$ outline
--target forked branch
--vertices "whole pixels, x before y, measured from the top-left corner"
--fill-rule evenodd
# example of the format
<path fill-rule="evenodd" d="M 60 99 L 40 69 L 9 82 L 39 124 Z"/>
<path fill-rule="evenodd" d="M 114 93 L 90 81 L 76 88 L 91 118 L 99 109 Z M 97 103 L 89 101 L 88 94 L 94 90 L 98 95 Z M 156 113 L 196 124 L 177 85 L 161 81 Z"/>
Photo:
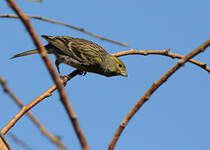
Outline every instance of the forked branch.
<path fill-rule="evenodd" d="M 179 54 L 174 53 L 170 53 L 170 49 L 158 50 L 137 50 L 132 49 L 128 50 L 120 52 L 113 54 L 113 55 L 118 57 L 122 56 L 131 55 L 145 55 L 143 56 L 152 55 L 161 55 L 169 57 L 173 59 L 176 58 L 181 59 L 185 56 L 183 56 Z M 200 62 L 196 60 L 192 59 L 190 59 L 187 61 L 196 65 L 209 72 L 210 74 L 210 67 L 207 66 L 207 63 Z"/>
<path fill-rule="evenodd" d="M 39 121 L 31 112 L 28 112 L 27 115 L 33 122 L 37 127 L 39 130 L 40 128 L 41 133 L 47 137 L 51 142 L 55 144 L 62 150 L 66 150 L 66 148 L 64 144 L 59 140 L 60 139 L 50 133 Z M 10 89 L 7 84 L 7 82 L 4 78 L 0 77 L 0 84 L 1 84 L 3 89 L 15 102 L 20 108 L 24 107 L 23 103 L 22 102 Z"/>
<path fill-rule="evenodd" d="M 210 47 L 210 39 L 209 39 L 200 46 L 185 56 L 180 60 L 179 60 L 177 64 L 176 64 L 165 73 L 159 80 L 154 82 L 152 85 L 146 92 L 139 100 L 136 104 L 125 117 L 123 121 L 121 123 L 114 135 L 108 148 L 108 150 L 113 150 L 120 136 L 124 129 L 127 125 L 130 120 L 136 113 L 146 101 L 150 99 L 150 97 L 165 81 L 172 75 L 182 66 L 188 61 L 195 56 L 201 52 L 203 52 L 209 45 Z"/>
<path fill-rule="evenodd" d="M 57 89 L 57 85 L 55 84 L 42 94 L 32 101 L 32 102 L 27 105 L 23 107 L 22 108 L 15 116 L 14 118 L 13 116 L 13 119 L 9 121 L 9 122 L 1 131 L 2 134 L 6 134 L 9 130 L 10 128 L 14 126 L 17 121 L 27 112 L 31 109 L 41 101 L 47 97 L 49 97 L 52 93 L 53 92 Z M 68 75 L 63 77 L 63 83 L 65 86 L 67 81 L 68 81 L 77 75 L 80 74 L 80 71 L 76 70 L 74 71 Z M 76 119 L 78 118 L 73 118 Z"/>

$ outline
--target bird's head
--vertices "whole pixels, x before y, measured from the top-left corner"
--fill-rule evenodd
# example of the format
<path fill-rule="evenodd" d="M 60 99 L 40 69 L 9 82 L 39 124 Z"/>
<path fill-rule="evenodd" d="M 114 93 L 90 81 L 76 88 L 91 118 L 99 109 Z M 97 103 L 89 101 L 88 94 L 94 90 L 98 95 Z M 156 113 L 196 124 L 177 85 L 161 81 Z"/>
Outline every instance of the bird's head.
<path fill-rule="evenodd" d="M 108 76 L 112 76 L 119 75 L 126 77 L 128 76 L 127 71 L 126 73 L 126 68 L 124 64 L 121 60 L 116 57 L 111 55 L 107 55 L 105 62 L 105 66 L 106 74 L 104 75 Z"/>

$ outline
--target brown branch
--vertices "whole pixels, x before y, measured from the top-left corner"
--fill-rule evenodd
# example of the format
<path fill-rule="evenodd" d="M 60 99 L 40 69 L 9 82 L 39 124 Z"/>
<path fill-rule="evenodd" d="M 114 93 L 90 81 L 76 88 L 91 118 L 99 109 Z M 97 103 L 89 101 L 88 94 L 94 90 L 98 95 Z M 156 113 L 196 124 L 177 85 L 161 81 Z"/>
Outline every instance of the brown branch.
<path fill-rule="evenodd" d="M 6 139 L 2 133 L 0 133 L 0 150 L 11 150 L 11 148 L 9 144 Z"/>
<path fill-rule="evenodd" d="M 32 26 L 32 25 L 28 16 L 22 12 L 22 11 L 16 4 L 13 0 L 6 0 L 9 5 L 15 12 L 18 15 L 28 31 L 34 43 L 37 47 L 42 58 L 50 74 L 58 88 L 60 99 L 68 114 L 68 116 L 72 123 L 75 131 L 80 143 L 82 148 L 85 149 L 89 149 L 89 147 L 84 135 L 79 124 L 78 120 L 76 119 L 76 115 L 74 111 L 72 106 L 71 106 L 69 98 L 67 96 L 62 83 L 58 76 L 57 75 L 49 58 L 47 55 L 47 51 L 46 50 L 41 43 L 35 31 Z"/>
<path fill-rule="evenodd" d="M 127 125 L 130 120 L 141 107 L 151 96 L 168 78 L 172 75 L 182 66 L 189 60 L 201 52 L 203 52 L 209 45 L 210 47 L 210 39 L 209 39 L 197 48 L 185 56 L 180 60 L 179 59 L 178 63 L 168 70 L 159 80 L 154 82 L 153 84 L 139 100 L 136 104 L 125 117 L 123 121 L 121 123 L 114 135 L 108 148 L 108 150 L 113 150 L 120 136 L 124 129 Z"/>
<path fill-rule="evenodd" d="M 26 113 L 36 105 L 42 100 L 46 98 L 47 97 L 49 97 L 52 93 L 53 92 L 57 89 L 57 85 L 55 84 L 42 94 L 27 105 L 22 107 L 22 109 L 17 113 L 13 119 L 9 121 L 9 122 L 1 131 L 2 134 L 6 134 L 9 130 L 10 129 L 14 126 L 17 121 Z M 68 75 L 63 77 L 63 79 L 64 85 L 65 85 L 67 81 L 68 81 L 77 75 L 80 74 L 80 71 L 76 70 L 74 71 Z M 76 119 L 77 121 L 77 118 L 73 118 Z"/>
<path fill-rule="evenodd" d="M 7 146 L 2 139 L 1 137 L 0 139 L 0 150 L 9 150 Z"/>
<path fill-rule="evenodd" d="M 63 25 L 70 28 L 86 34 L 92 36 L 101 40 L 107 41 L 112 43 L 126 47 L 130 47 L 129 46 L 128 44 L 113 40 L 109 39 L 93 33 L 87 31 L 83 28 L 78 27 L 68 24 L 55 20 L 46 18 L 45 17 L 35 16 L 29 16 L 31 15 L 27 16 L 33 19 L 36 19 L 48 22 L 50 23 Z M 3 18 L 20 18 L 16 15 L 12 14 L 1 14 L 0 17 Z"/>
<path fill-rule="evenodd" d="M 115 56 L 120 57 L 118 56 L 133 55 L 152 55 L 150 54 L 155 55 L 162 55 L 167 56 L 174 59 L 175 58 L 182 59 L 184 56 L 174 53 L 170 53 L 169 50 L 171 49 L 157 50 L 137 50 L 131 49 L 129 50 L 120 52 L 113 54 Z M 207 66 L 207 63 L 200 62 L 196 60 L 193 59 L 189 59 L 188 61 L 196 65 L 209 72 L 210 72 L 210 67 Z"/>
<path fill-rule="evenodd" d="M 3 140 L 2 139 L 1 137 L 0 140 L 0 150 L 9 150 L 7 146 Z"/>
<path fill-rule="evenodd" d="M 57 145 L 61 150 L 66 150 L 66 148 L 64 144 L 59 140 L 60 139 L 50 133 L 38 120 L 31 112 L 27 112 L 27 115 L 33 122 L 41 132 L 44 135 L 53 143 Z M 5 79 L 1 77 L 0 78 L 0 84 L 1 84 L 3 89 L 16 103 L 20 108 L 24 107 L 24 105 L 20 99 L 10 90 Z"/>

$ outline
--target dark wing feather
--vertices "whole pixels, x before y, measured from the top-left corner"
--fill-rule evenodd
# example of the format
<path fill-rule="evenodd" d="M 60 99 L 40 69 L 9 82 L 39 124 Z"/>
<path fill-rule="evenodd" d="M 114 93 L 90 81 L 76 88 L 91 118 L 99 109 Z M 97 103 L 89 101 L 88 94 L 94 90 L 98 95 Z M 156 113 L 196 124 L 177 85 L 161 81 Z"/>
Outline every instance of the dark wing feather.
<path fill-rule="evenodd" d="M 97 44 L 93 42 L 83 39 L 70 37 L 62 36 L 47 36 L 43 35 L 42 37 L 43 37 L 50 43 L 57 48 L 62 52 L 72 58 L 75 59 L 83 64 L 90 64 L 99 63 L 104 60 L 107 54 L 106 50 Z"/>

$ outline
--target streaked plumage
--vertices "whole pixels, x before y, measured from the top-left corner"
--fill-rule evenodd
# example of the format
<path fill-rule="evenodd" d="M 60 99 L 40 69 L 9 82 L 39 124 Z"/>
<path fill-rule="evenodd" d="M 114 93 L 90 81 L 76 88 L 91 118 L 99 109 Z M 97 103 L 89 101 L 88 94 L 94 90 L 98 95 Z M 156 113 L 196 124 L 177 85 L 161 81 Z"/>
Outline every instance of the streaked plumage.
<path fill-rule="evenodd" d="M 55 63 L 59 72 L 60 72 L 59 68 L 59 64 L 62 63 L 69 65 L 82 71 L 88 72 L 92 72 L 107 76 L 117 76 L 115 75 L 127 76 L 126 70 L 125 66 L 122 61 L 115 57 L 107 53 L 107 51 L 96 43 L 83 39 L 71 37 L 63 36 L 49 36 L 43 35 L 42 37 L 46 39 L 46 40 L 50 43 L 45 46 L 49 54 L 54 54 L 56 57 L 56 61 Z M 38 53 L 38 50 L 34 49 L 36 50 L 32 50 L 21 53 L 13 56 L 12 58 Z"/>

